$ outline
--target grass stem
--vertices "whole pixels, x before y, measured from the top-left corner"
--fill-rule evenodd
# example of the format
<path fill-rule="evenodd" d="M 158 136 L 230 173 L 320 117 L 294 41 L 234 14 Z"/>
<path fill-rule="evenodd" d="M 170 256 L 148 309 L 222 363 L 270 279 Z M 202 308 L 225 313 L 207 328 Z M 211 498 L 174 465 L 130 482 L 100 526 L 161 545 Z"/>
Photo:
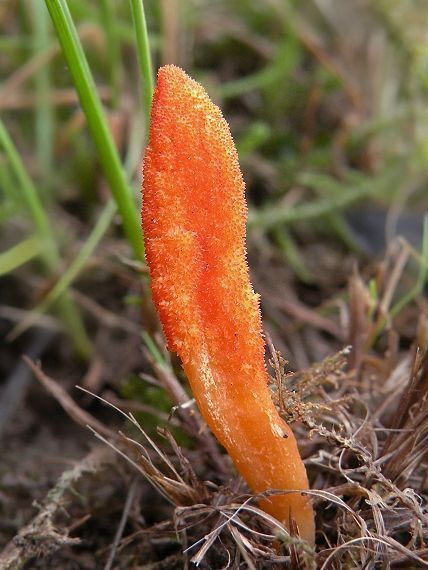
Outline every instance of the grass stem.
<path fill-rule="evenodd" d="M 131 4 L 136 38 L 137 52 L 140 69 L 142 85 L 142 91 L 144 106 L 146 121 L 146 132 L 148 132 L 148 126 L 150 122 L 150 115 L 153 93 L 153 76 L 152 65 L 147 27 L 143 0 L 131 0 Z"/>
<path fill-rule="evenodd" d="M 141 261 L 144 256 L 144 249 L 140 226 L 139 215 L 131 186 L 126 176 L 113 140 L 103 108 L 85 55 L 67 4 L 65 0 L 45 0 L 59 40 L 84 112 L 87 120 L 89 129 L 97 149 L 100 161 L 122 219 L 125 234 L 136 258 Z"/>

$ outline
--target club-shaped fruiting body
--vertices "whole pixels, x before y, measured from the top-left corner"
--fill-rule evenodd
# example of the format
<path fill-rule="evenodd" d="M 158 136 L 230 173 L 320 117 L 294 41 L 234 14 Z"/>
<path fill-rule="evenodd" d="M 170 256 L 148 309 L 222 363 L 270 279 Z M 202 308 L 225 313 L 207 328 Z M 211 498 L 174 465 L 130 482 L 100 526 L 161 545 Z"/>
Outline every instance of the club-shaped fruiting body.
<path fill-rule="evenodd" d="M 176 66 L 165 66 L 159 70 L 151 115 L 150 138 L 143 166 L 143 228 L 153 296 L 170 350 L 176 352 L 180 358 L 199 408 L 211 429 L 253 491 L 257 493 L 270 489 L 303 490 L 308 488 L 307 476 L 293 433 L 277 412 L 269 393 L 259 301 L 250 284 L 245 245 L 246 209 L 243 180 L 229 128 L 218 107 L 212 103 L 204 89 Z M 261 507 L 289 527 L 292 518 L 296 522 L 301 536 L 312 543 L 314 539 L 314 517 L 309 498 L 302 492 L 271 496 L 261 501 Z"/>

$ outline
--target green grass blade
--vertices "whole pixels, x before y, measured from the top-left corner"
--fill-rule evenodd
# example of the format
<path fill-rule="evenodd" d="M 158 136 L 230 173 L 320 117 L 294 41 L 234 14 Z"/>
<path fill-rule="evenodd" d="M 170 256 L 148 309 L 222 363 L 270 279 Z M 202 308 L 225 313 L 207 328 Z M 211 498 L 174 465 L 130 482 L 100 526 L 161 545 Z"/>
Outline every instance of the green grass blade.
<path fill-rule="evenodd" d="M 88 238 L 77 255 L 69 266 L 64 272 L 61 277 L 39 305 L 36 306 L 29 317 L 17 325 L 11 333 L 12 338 L 21 334 L 30 327 L 37 323 L 39 316 L 47 310 L 65 293 L 79 274 L 92 254 L 110 225 L 116 210 L 116 204 L 111 200 L 106 205 L 100 215 L 97 222 Z"/>
<path fill-rule="evenodd" d="M 3 123 L 0 118 L 0 146 L 4 151 L 9 160 L 13 171 L 19 183 L 24 199 L 32 217 L 40 237 L 43 242 L 43 256 L 46 264 L 49 270 L 55 270 L 59 262 L 59 257 L 58 253 L 53 245 L 55 241 L 51 233 L 51 226 L 33 183 L 27 172 L 21 159 Z"/>
<path fill-rule="evenodd" d="M 51 88 L 51 79 L 49 65 L 49 61 L 34 75 L 36 100 L 35 113 L 35 148 L 39 165 L 44 178 L 44 182 L 48 184 L 52 181 L 53 163 L 54 119 L 53 107 L 49 99 Z M 34 25 L 34 49 L 37 54 L 47 51 L 51 46 L 49 23 L 49 16 L 44 5 L 36 2 L 30 4 L 33 13 Z"/>
<path fill-rule="evenodd" d="M 0 276 L 8 273 L 23 265 L 41 253 L 41 244 L 40 240 L 37 236 L 33 236 L 12 247 L 8 250 L 0 253 Z"/>
<path fill-rule="evenodd" d="M 148 126 L 150 122 L 150 115 L 153 93 L 153 74 L 148 35 L 143 0 L 131 0 L 131 4 L 135 30 L 137 46 L 137 52 L 140 69 L 142 85 L 142 91 L 146 120 L 146 131 L 148 131 Z"/>
<path fill-rule="evenodd" d="M 420 295 L 423 293 L 424 287 L 428 279 L 428 214 L 424 219 L 422 242 L 422 249 L 420 258 L 418 258 L 419 266 L 419 270 L 415 285 L 408 290 L 391 308 L 386 316 L 380 315 L 372 333 L 367 342 L 367 346 L 373 346 L 378 339 L 387 324 L 405 308 L 409 304 Z M 372 294 L 372 298 L 377 302 L 379 298 L 377 291 L 375 295 Z M 376 307 L 378 303 L 374 303 L 373 306 Z"/>
<path fill-rule="evenodd" d="M 335 192 L 330 195 L 305 204 L 284 208 L 276 204 L 257 210 L 250 210 L 247 225 L 269 229 L 283 223 L 292 223 L 298 221 L 316 219 L 336 211 L 342 210 L 361 200 L 374 195 L 380 195 L 392 186 L 397 185 L 397 180 L 401 180 L 404 170 L 398 163 L 394 168 L 387 168 L 377 176 L 370 179 L 364 177 L 356 182 L 344 184 L 325 176 L 305 174 L 299 177 L 299 182 L 306 186 L 318 185 L 327 187 L 327 183 Z"/>
<path fill-rule="evenodd" d="M 102 19 L 105 29 L 107 49 L 107 54 L 106 54 L 109 67 L 111 93 L 111 99 L 113 108 L 117 108 L 119 100 L 120 80 L 120 73 L 121 69 L 120 60 L 120 44 L 117 32 L 117 19 L 115 15 L 114 0 L 101 0 L 102 14 Z"/>
<path fill-rule="evenodd" d="M 35 187 L 25 168 L 23 163 L 2 121 L 0 119 L 0 149 L 3 149 L 10 162 L 13 171 L 18 181 L 21 192 L 35 224 L 40 239 L 42 250 L 42 259 L 48 271 L 52 273 L 58 270 L 60 258 L 55 239 L 51 229 L 51 224 L 46 214 Z M 63 295 L 58 301 L 58 308 L 78 353 L 84 357 L 89 355 L 91 345 L 78 311 L 68 292 Z"/>
<path fill-rule="evenodd" d="M 19 207 L 16 192 L 16 183 L 11 172 L 10 165 L 2 161 L 0 156 L 0 198 L 1 202 L 0 217 L 0 223 L 6 220 L 15 214 Z"/>
<path fill-rule="evenodd" d="M 303 283 L 312 283 L 315 281 L 314 277 L 307 268 L 291 235 L 286 227 L 276 227 L 273 231 L 274 238 L 278 245 L 287 263 Z"/>
<path fill-rule="evenodd" d="M 93 78 L 67 4 L 65 0 L 44 0 L 47 6 L 78 94 L 90 131 L 98 152 L 100 161 L 122 219 L 125 234 L 133 250 L 135 257 L 139 260 L 143 260 L 144 250 L 138 211 L 131 187 L 127 179 L 121 164 Z"/>
<path fill-rule="evenodd" d="M 165 360 L 157 347 L 155 342 L 147 331 L 143 331 L 141 335 L 144 342 L 150 354 L 156 363 L 161 365 L 165 365 Z"/>
<path fill-rule="evenodd" d="M 259 71 L 254 73 L 219 85 L 217 90 L 220 97 L 224 100 L 242 95 L 251 91 L 259 89 L 266 89 L 270 88 L 279 82 L 285 80 L 296 66 L 300 53 L 300 44 L 294 36 L 287 36 L 280 46 L 277 54 L 274 60 L 268 65 Z"/>
<path fill-rule="evenodd" d="M 422 242 L 422 249 L 419 267 L 419 270 L 415 285 L 404 295 L 400 299 L 391 309 L 390 313 L 392 317 L 396 316 L 398 314 L 411 302 L 419 295 L 423 292 L 424 286 L 428 279 L 428 215 L 426 215 L 424 219 Z"/>

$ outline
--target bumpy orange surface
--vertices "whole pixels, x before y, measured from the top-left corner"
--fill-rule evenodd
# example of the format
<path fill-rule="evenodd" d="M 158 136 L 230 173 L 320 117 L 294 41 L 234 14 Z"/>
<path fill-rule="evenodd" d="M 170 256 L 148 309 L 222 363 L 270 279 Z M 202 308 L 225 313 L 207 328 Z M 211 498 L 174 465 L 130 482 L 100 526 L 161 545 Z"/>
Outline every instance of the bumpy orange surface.
<path fill-rule="evenodd" d="M 143 227 L 153 295 L 170 349 L 178 354 L 189 379 L 195 399 L 206 421 L 254 492 L 260 492 L 270 488 L 301 490 L 308 488 L 306 472 L 298 451 L 294 435 L 278 414 L 269 393 L 258 297 L 253 291 L 249 278 L 245 245 L 246 207 L 243 181 L 234 144 L 227 124 L 218 107 L 213 104 L 203 88 L 175 66 L 165 66 L 159 70 L 151 117 L 150 140 L 145 156 L 143 177 Z M 271 497 L 260 504 L 265 510 L 287 525 L 291 517 L 296 520 L 301 535 L 312 543 L 314 539 L 314 518 L 309 499 L 299 493 Z"/>

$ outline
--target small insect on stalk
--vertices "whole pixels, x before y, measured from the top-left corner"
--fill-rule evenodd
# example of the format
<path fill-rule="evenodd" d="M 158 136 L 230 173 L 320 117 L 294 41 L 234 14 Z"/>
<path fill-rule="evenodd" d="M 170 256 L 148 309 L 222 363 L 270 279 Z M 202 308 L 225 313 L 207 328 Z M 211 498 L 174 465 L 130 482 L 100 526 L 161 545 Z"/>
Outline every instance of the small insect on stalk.
<path fill-rule="evenodd" d="M 265 364 L 259 300 L 250 283 L 245 247 L 246 209 L 243 180 L 229 128 L 218 107 L 213 104 L 203 88 L 175 66 L 165 66 L 159 70 L 151 115 L 150 140 L 144 160 L 143 201 L 142 219 L 154 301 L 159 313 L 169 348 L 180 357 L 197 403 L 209 426 L 253 491 L 257 493 L 271 489 L 303 491 L 308 488 L 307 476 L 293 433 L 277 412 L 268 389 L 268 375 Z M 314 517 L 309 498 L 302 492 L 274 495 L 261 501 L 261 507 L 289 527 L 292 519 L 297 525 L 300 535 L 310 543 L 314 542 Z"/>

